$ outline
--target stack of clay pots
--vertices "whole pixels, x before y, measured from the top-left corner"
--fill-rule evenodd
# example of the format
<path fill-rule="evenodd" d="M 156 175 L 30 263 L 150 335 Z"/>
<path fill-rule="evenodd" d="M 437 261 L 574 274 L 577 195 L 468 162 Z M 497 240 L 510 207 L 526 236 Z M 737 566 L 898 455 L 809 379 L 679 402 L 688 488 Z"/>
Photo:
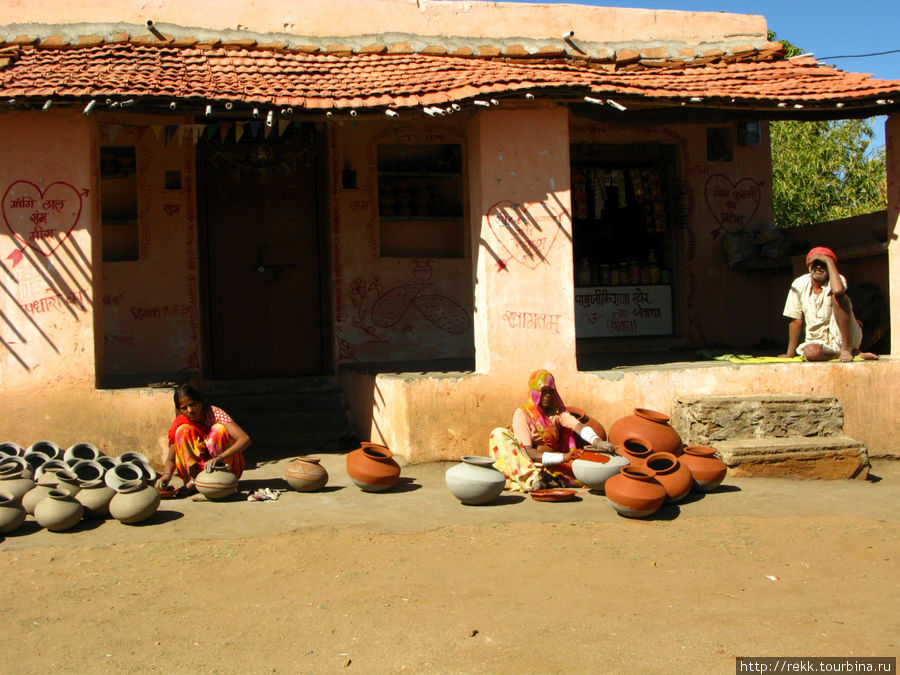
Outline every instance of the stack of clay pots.
<path fill-rule="evenodd" d="M 725 464 L 715 456 L 715 449 L 704 446 L 684 447 L 678 433 L 668 424 L 669 418 L 662 413 L 642 408 L 634 409 L 634 414 L 620 419 L 610 427 L 609 439 L 616 447 L 617 454 L 628 460 L 629 464 L 605 483 L 605 493 L 611 505 L 622 515 L 629 517 L 646 517 L 653 514 L 664 503 L 676 503 L 684 499 L 692 490 L 708 492 L 716 488 L 723 480 L 727 470 Z"/>
<path fill-rule="evenodd" d="M 157 475 L 143 454 L 129 451 L 116 458 L 102 455 L 97 447 L 89 443 L 76 443 L 64 451 L 55 443 L 43 439 L 26 448 L 10 442 L 0 443 L 0 533 L 12 532 L 22 525 L 27 515 L 32 515 L 37 523 L 46 529 L 56 531 L 71 529 L 84 518 L 105 518 L 111 516 L 127 523 L 139 522 L 153 515 L 159 504 L 159 494 L 152 484 Z"/>

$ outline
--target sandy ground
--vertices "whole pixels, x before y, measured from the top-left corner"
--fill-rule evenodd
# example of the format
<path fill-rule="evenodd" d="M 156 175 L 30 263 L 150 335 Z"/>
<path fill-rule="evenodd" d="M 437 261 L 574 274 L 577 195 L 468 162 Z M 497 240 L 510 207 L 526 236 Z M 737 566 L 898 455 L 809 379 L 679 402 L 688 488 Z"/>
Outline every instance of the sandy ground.
<path fill-rule="evenodd" d="M 493 506 L 461 506 L 443 486 L 444 464 L 407 467 L 398 487 L 385 494 L 362 493 L 346 478 L 340 454 L 322 458 L 332 478 L 325 491 L 309 494 L 286 492 L 275 502 L 164 502 L 155 519 L 134 527 L 111 521 L 85 523 L 69 533 L 48 533 L 30 522 L 0 542 L 1 604 L 4 622 L 0 663 L 4 672 L 196 672 L 243 673 L 400 672 L 458 673 L 559 672 L 734 673 L 736 656 L 897 656 L 900 616 L 897 610 L 900 527 L 900 462 L 875 463 L 875 481 L 802 481 L 773 478 L 730 478 L 714 493 L 693 496 L 644 522 L 619 517 L 601 496 L 584 491 L 573 502 L 554 504 L 508 494 Z M 262 465 L 244 475 L 243 488 L 278 487 L 287 460 Z"/>

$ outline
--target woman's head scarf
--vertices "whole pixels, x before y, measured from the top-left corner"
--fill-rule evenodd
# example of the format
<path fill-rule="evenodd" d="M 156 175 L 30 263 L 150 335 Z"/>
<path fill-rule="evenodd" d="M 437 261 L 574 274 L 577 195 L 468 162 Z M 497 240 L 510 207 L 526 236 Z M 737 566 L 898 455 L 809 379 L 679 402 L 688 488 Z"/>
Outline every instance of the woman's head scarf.
<path fill-rule="evenodd" d="M 551 447 L 560 452 L 567 452 L 576 445 L 571 430 L 563 427 L 556 422 L 551 420 L 540 407 L 541 396 L 544 389 L 551 390 L 553 397 L 553 409 L 548 412 L 551 417 L 567 410 L 556 388 L 555 379 L 549 371 L 541 369 L 533 372 L 529 378 L 529 401 L 521 407 L 533 422 L 543 444 Z"/>

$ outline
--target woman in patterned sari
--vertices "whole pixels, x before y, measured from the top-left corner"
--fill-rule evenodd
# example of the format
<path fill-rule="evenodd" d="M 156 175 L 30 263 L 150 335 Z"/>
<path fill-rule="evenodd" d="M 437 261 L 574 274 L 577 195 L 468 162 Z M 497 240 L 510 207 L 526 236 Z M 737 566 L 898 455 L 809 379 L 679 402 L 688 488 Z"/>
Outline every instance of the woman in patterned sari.
<path fill-rule="evenodd" d="M 514 411 L 511 428 L 497 428 L 490 434 L 489 453 L 495 460 L 494 466 L 507 477 L 507 488 L 526 492 L 558 485 L 580 485 L 572 476 L 566 465 L 573 457 L 576 433 L 595 450 L 609 451 L 615 447 L 599 438 L 594 430 L 578 421 L 566 408 L 557 391 L 553 375 L 546 370 L 537 370 L 529 378 L 529 400 Z"/>
<path fill-rule="evenodd" d="M 175 389 L 174 398 L 176 417 L 168 432 L 169 449 L 164 468 L 160 478 L 160 485 L 167 485 L 176 471 L 183 482 L 184 491 L 191 493 L 195 491 L 193 479 L 202 470 L 211 471 L 217 466 L 224 466 L 239 478 L 243 472 L 245 464 L 242 452 L 252 443 L 250 437 L 220 408 L 205 403 L 201 395 L 193 387 L 185 385 Z"/>

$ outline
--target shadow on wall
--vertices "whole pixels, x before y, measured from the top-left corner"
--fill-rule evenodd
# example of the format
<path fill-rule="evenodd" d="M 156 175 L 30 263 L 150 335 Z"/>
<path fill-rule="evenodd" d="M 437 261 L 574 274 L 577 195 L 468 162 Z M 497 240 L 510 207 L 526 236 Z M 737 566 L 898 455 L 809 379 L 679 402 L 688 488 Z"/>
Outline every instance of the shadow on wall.
<path fill-rule="evenodd" d="M 15 185 L 9 188 L 3 207 L 3 215 L 8 228 L 16 239 L 9 240 L 21 246 L 2 258 L 0 286 L 17 311 L 10 313 L 0 311 L 0 318 L 15 338 L 1 343 L 27 373 L 40 358 L 41 345 L 31 344 L 29 334 L 36 334 L 38 340 L 58 354 L 62 351 L 51 335 L 51 325 L 63 314 L 76 323 L 86 316 L 92 303 L 92 277 L 90 261 L 71 234 L 81 213 L 80 201 L 76 212 L 68 213 L 63 203 L 70 201 L 71 193 L 64 199 L 47 199 L 52 186 L 36 199 L 27 195 L 9 196 Z M 58 225 L 54 227 L 44 227 L 40 223 Z M 31 183 L 27 183 L 24 189 L 35 188 Z M 71 187 L 72 192 L 80 198 L 79 194 Z M 56 215 L 60 222 L 51 219 Z"/>

